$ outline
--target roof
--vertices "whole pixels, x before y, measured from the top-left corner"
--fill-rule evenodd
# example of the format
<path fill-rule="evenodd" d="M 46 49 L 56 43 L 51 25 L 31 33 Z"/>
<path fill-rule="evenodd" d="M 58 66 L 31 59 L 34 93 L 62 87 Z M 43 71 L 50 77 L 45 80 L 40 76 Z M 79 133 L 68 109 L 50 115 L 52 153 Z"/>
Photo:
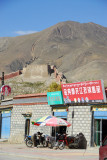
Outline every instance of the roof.
<path fill-rule="evenodd" d="M 13 99 L 17 99 L 28 98 L 34 98 L 43 97 L 47 97 L 47 93 L 38 93 L 36 94 L 28 94 L 22 95 L 18 95 L 14 97 L 13 98 Z"/>

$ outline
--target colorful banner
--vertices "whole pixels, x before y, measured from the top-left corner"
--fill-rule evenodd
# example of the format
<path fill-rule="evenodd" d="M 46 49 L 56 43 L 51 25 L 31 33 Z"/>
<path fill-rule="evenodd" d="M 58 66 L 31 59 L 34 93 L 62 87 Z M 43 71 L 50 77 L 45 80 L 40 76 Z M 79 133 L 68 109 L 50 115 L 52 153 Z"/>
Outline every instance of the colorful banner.
<path fill-rule="evenodd" d="M 62 93 L 61 91 L 58 91 L 54 92 L 47 92 L 47 94 L 48 104 L 51 105 L 64 104 Z"/>
<path fill-rule="evenodd" d="M 70 103 L 82 103 L 97 102 L 106 102 L 106 98 L 105 93 L 103 81 L 99 80 L 95 80 L 97 81 L 91 81 L 79 82 L 75 83 L 63 84 L 61 85 L 62 89 L 63 96 L 64 102 L 65 104 Z"/>

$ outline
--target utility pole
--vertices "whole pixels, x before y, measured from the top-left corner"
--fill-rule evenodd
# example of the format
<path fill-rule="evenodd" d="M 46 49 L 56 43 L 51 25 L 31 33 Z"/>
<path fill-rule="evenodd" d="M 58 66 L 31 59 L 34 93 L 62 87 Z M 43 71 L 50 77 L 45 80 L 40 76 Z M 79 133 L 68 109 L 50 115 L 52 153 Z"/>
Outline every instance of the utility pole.
<path fill-rule="evenodd" d="M 4 84 L 4 72 L 2 72 L 1 85 L 2 87 Z M 4 98 L 4 96 L 1 92 L 1 100 L 5 99 Z"/>

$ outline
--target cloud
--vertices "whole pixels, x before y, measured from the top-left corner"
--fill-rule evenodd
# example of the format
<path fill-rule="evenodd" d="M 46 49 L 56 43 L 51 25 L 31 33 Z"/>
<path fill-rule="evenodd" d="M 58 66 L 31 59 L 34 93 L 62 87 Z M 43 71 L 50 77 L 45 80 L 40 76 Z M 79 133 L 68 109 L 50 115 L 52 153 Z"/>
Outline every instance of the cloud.
<path fill-rule="evenodd" d="M 13 32 L 16 33 L 18 35 L 23 35 L 35 33 L 38 31 L 15 31 L 17 32 Z"/>

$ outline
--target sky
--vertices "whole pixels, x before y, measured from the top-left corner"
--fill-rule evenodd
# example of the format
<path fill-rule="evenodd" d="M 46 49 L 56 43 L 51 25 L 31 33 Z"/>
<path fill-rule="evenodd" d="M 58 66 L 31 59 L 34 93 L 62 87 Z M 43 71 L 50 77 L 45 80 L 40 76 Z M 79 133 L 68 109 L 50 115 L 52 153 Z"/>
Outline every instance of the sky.
<path fill-rule="evenodd" d="M 0 0 L 0 37 L 14 37 L 18 36 L 32 33 L 41 31 L 63 21 L 74 21 L 82 23 L 86 23 L 91 22 L 107 27 L 107 0 Z"/>

